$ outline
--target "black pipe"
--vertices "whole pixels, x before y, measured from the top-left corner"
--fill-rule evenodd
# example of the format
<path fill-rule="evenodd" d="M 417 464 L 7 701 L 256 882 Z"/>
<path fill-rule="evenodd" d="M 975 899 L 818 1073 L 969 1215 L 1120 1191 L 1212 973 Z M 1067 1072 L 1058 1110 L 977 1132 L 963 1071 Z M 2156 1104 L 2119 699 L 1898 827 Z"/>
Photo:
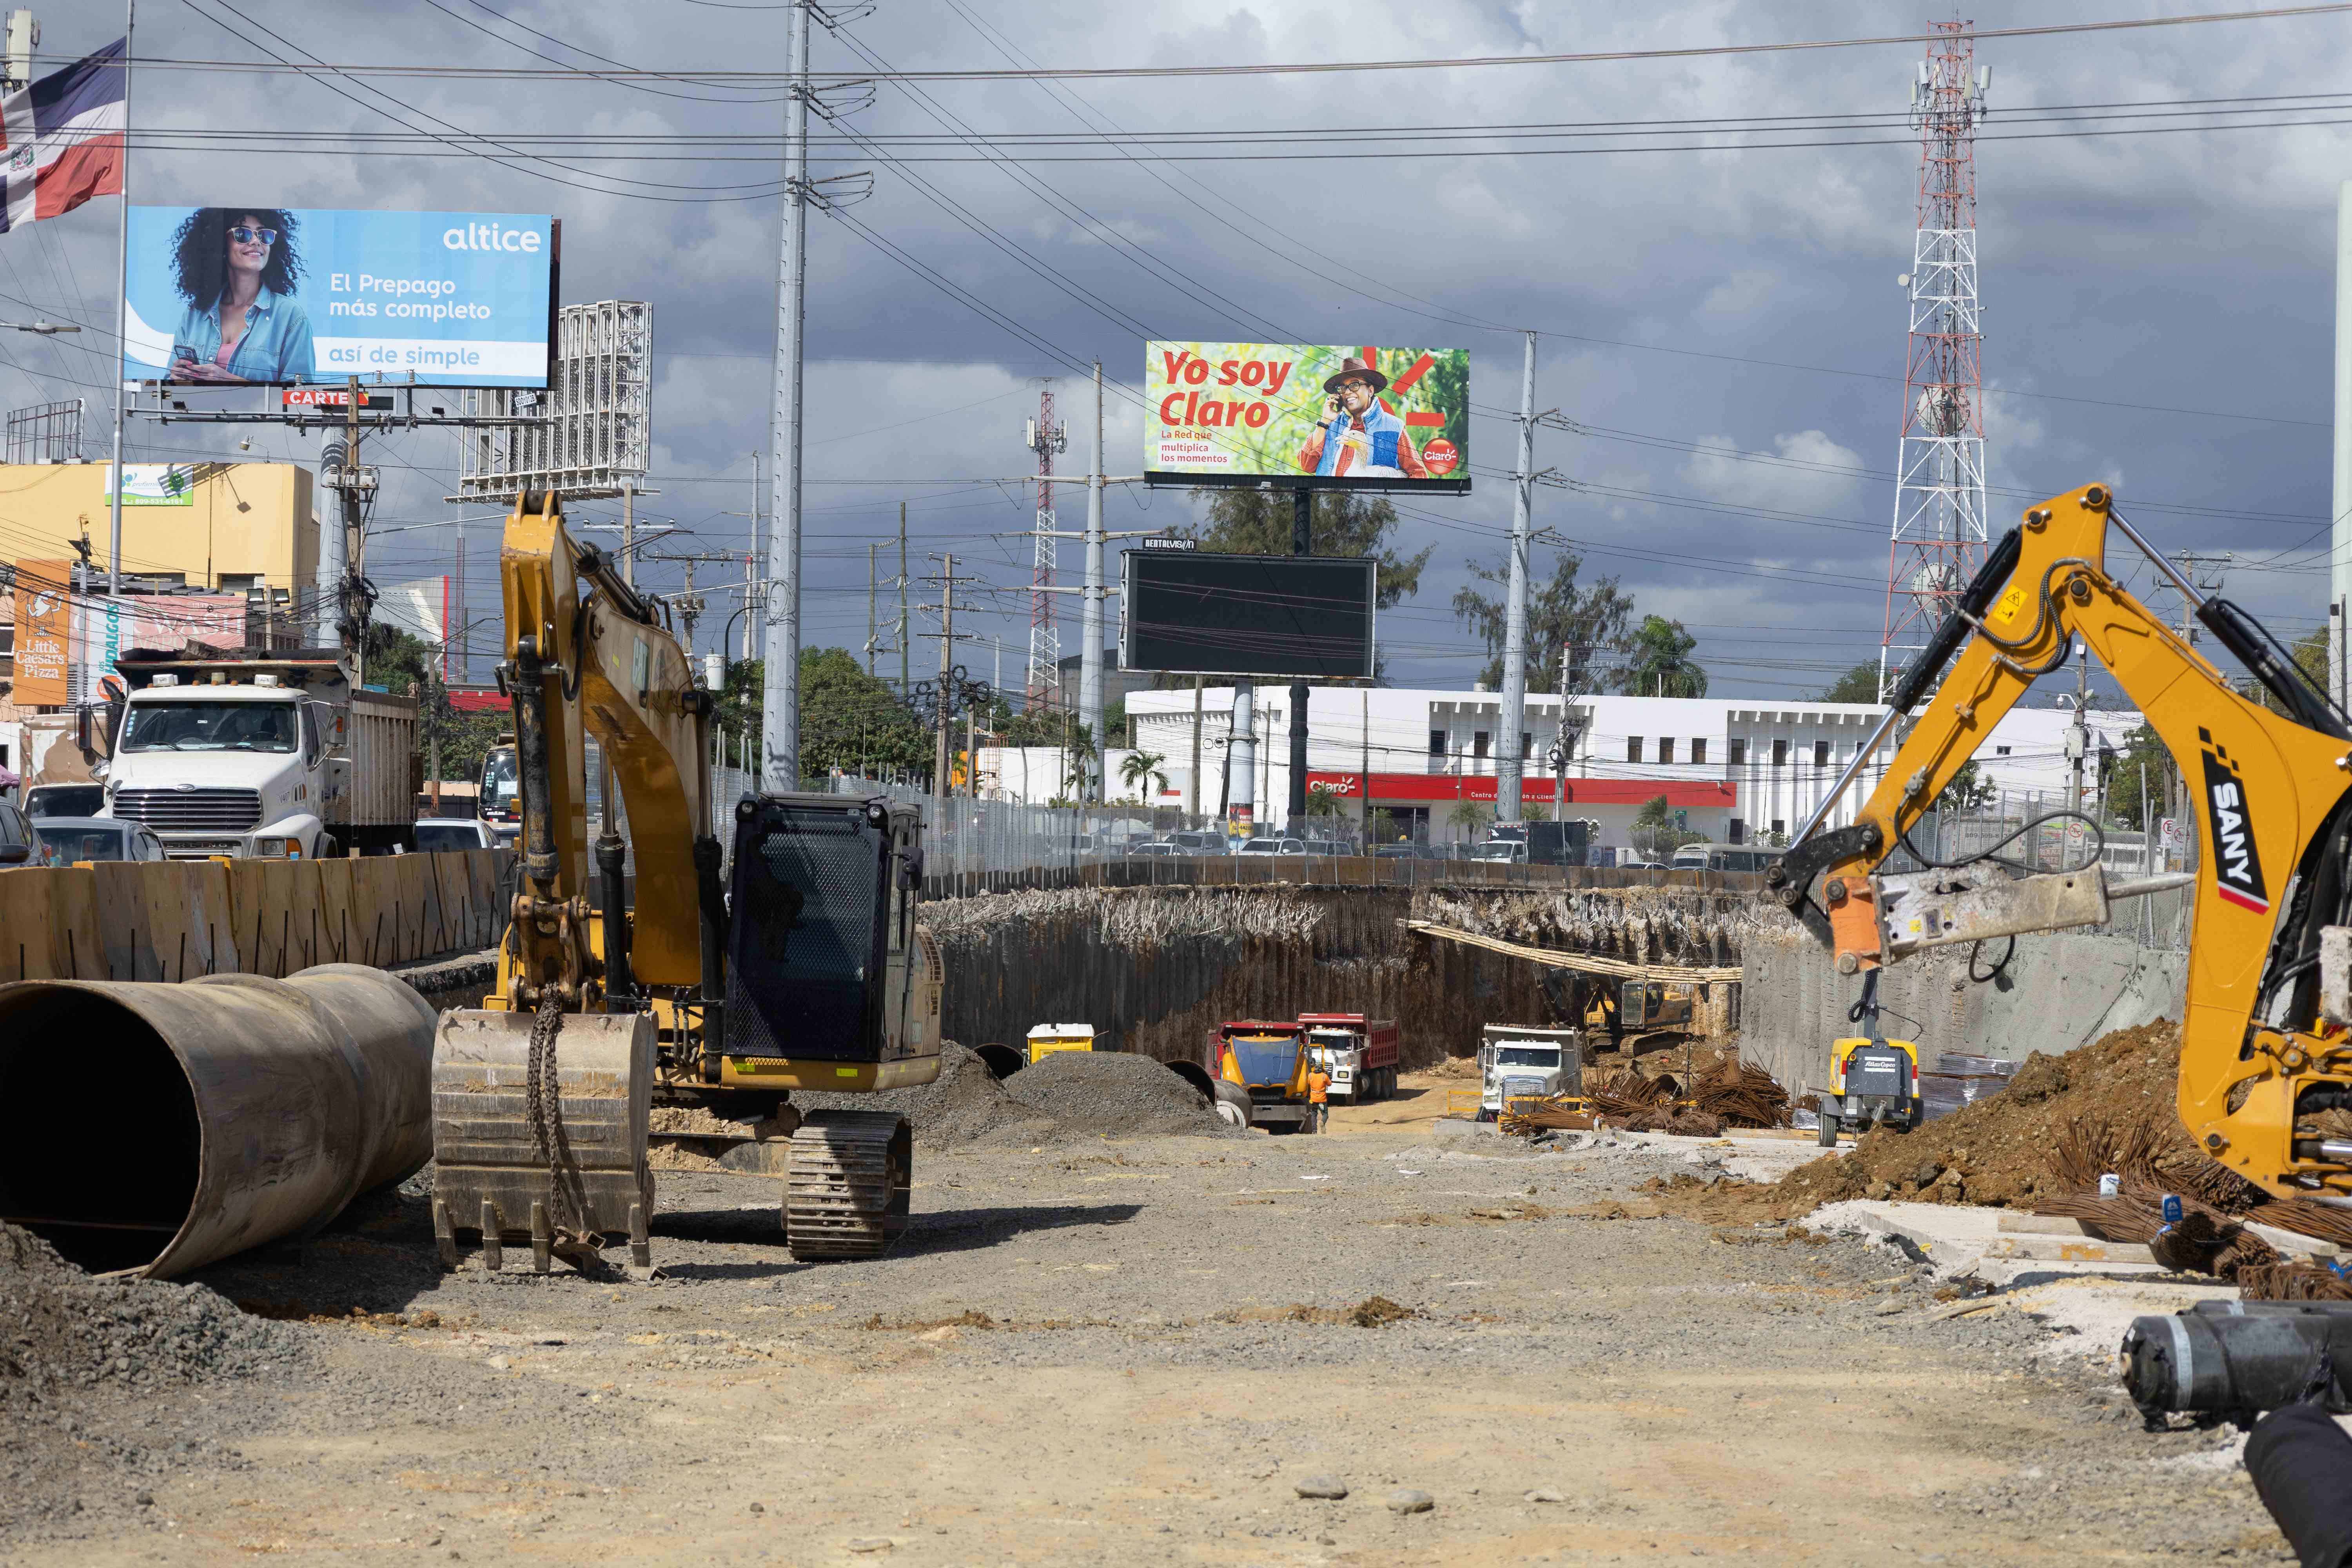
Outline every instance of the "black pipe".
<path fill-rule="evenodd" d="M 2236 1415 L 2279 1408 L 2303 1398 L 2325 1353 L 2334 1369 L 2352 1365 L 2352 1302 L 2242 1303 L 2260 1310 L 2236 1313 L 2196 1311 L 2136 1318 L 2121 1346 L 2127 1363 L 2125 1382 L 2139 1409 L 2151 1415 L 2178 1412 Z M 2352 1412 L 2352 1402 L 2339 1374 L 2332 1373 L 2323 1397 L 2331 1411 Z"/>
<path fill-rule="evenodd" d="M 524 869 L 540 898 L 551 899 L 559 866 L 554 838 L 551 774 L 542 665 L 536 636 L 527 635 L 517 639 L 509 692 L 516 727 L 518 788 L 521 808 Z"/>
<path fill-rule="evenodd" d="M 2319 1405 L 2301 1402 L 2278 1409 L 2257 1423 L 2248 1439 L 2243 1460 L 2261 1499 L 2305 1568 L 2340 1568 L 2352 1560 L 2352 1439 Z"/>
<path fill-rule="evenodd" d="M 694 840 L 693 858 L 698 880 L 701 966 L 702 1044 L 700 1063 L 706 1082 L 717 1082 L 720 1070 L 720 1058 L 725 1047 L 725 949 L 728 937 L 728 919 L 720 880 L 721 847 L 716 837 L 705 836 Z"/>
<path fill-rule="evenodd" d="M 2197 611 L 2198 617 L 2230 652 L 2238 658 L 2297 723 L 2337 740 L 2352 738 L 2336 708 L 2260 624 L 2231 602 L 2217 597 L 2205 602 Z"/>
<path fill-rule="evenodd" d="M 2002 536 L 1962 595 L 1957 610 L 1938 624 L 1928 644 L 1907 670 L 1890 705 L 1897 712 L 1906 712 L 1917 705 L 1948 661 L 1974 629 L 1973 620 L 1980 619 L 1998 591 L 2012 574 L 2021 555 L 2021 535 L 2014 527 Z"/>
<path fill-rule="evenodd" d="M 629 936 L 624 869 L 626 847 L 623 840 L 608 827 L 593 847 L 600 881 L 605 988 L 608 999 L 626 999 L 634 994 L 635 988 L 630 964 Z"/>

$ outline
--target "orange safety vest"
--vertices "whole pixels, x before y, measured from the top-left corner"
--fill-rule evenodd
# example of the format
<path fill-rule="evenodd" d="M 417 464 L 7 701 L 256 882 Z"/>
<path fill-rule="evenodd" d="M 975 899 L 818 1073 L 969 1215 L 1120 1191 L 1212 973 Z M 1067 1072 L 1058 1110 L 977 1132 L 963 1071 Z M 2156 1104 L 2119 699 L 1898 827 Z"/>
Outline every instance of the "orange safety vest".
<path fill-rule="evenodd" d="M 1326 1102 L 1329 1076 L 1322 1070 L 1310 1071 L 1308 1079 L 1309 1103 L 1321 1104 Z"/>

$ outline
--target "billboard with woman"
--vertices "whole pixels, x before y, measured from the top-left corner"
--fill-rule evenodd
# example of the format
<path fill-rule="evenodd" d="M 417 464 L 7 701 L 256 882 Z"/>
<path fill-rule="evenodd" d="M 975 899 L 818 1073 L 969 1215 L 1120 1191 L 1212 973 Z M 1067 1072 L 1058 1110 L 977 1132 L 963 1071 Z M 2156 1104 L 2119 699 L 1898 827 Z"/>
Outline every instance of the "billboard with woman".
<path fill-rule="evenodd" d="M 546 216 L 355 211 L 223 205 L 196 207 L 137 206 L 130 214 L 125 379 L 193 384 L 283 384 L 362 379 L 437 385 L 541 387 L 546 384 L 558 229 Z"/>

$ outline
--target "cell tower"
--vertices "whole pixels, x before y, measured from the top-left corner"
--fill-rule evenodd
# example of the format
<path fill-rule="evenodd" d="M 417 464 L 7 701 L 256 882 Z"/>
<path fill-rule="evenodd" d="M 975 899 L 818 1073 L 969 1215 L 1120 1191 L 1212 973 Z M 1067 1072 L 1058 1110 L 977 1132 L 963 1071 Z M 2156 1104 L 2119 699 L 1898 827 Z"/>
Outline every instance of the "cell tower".
<path fill-rule="evenodd" d="M 1914 264 L 1903 279 L 1910 299 L 1906 407 L 1899 447 L 1880 679 L 1880 700 L 1887 700 L 1983 560 L 1988 537 L 1974 159 L 1975 130 L 1985 112 L 1990 69 L 1973 66 L 1972 22 L 1930 23 L 1934 36 L 1912 87 L 1911 119 L 1922 136 Z"/>
<path fill-rule="evenodd" d="M 1054 580 L 1055 566 L 1055 516 L 1052 483 L 1055 456 L 1067 448 L 1066 427 L 1055 420 L 1052 384 L 1048 380 L 1041 391 L 1039 415 L 1026 424 L 1025 443 L 1038 458 L 1038 496 L 1036 511 L 1028 660 L 1024 679 L 1025 700 L 1032 709 L 1055 698 L 1059 678 L 1058 634 L 1055 623 Z"/>

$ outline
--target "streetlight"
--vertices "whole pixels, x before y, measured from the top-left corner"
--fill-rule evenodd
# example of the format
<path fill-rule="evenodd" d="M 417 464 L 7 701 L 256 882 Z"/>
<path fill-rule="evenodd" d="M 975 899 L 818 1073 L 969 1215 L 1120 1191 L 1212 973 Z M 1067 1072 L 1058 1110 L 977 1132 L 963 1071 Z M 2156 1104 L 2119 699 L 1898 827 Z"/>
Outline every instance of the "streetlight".
<path fill-rule="evenodd" d="M 0 322 L 0 327 L 43 335 L 51 335 L 79 333 L 82 329 L 79 325 L 68 323 L 52 323 L 37 318 L 33 323 Z"/>

